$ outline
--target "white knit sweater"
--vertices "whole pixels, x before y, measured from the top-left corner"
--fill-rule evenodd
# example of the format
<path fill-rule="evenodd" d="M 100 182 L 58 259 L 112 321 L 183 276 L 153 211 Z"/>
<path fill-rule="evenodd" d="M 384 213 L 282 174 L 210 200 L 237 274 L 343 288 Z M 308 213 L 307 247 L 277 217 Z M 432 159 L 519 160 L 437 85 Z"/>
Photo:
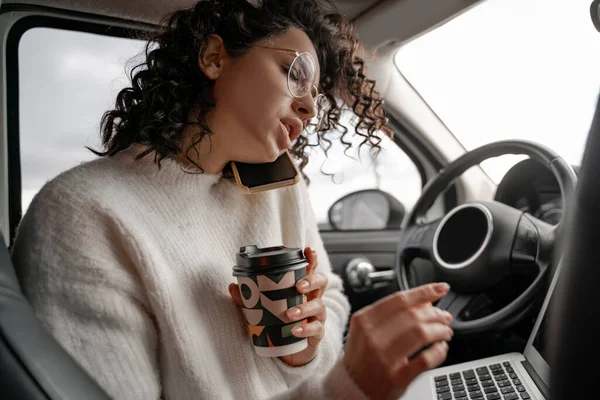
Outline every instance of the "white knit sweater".
<path fill-rule="evenodd" d="M 187 174 L 173 161 L 165 161 L 159 171 L 150 156 L 138 162 L 132 159 L 142 147 L 134 146 L 114 157 L 100 159 L 75 167 L 47 183 L 32 202 L 19 227 L 13 257 L 24 291 L 43 325 L 113 398 L 127 400 L 178 399 L 254 399 L 363 398 L 362 394 L 347 374 L 341 361 L 343 332 L 350 310 L 340 278 L 333 274 L 318 231 L 304 181 L 293 187 L 251 195 L 240 194 L 232 181 L 220 175 Z M 236 250 L 249 244 L 315 248 L 319 258 L 318 271 L 328 274 L 329 284 L 324 296 L 327 312 L 326 333 L 316 358 L 306 366 L 291 368 L 277 358 L 264 358 L 255 354 L 241 310 L 233 303 L 228 292 Z"/>

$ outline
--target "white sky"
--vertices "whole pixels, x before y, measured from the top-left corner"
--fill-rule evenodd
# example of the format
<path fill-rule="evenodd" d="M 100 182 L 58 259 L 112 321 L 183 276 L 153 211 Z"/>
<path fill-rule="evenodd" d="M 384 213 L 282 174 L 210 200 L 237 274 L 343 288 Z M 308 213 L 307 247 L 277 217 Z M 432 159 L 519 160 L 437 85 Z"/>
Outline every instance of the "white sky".
<path fill-rule="evenodd" d="M 580 161 L 600 85 L 600 33 L 595 31 L 589 17 L 589 0 L 489 0 L 449 23 L 407 44 L 399 51 L 397 60 L 401 70 L 443 120 L 468 149 L 496 140 L 507 138 L 525 138 L 544 143 L 576 165 Z M 24 34 L 19 49 L 23 211 L 27 208 L 31 199 L 44 183 L 62 171 L 80 162 L 94 158 L 84 145 L 99 146 L 99 118 L 113 103 L 117 92 L 125 83 L 125 63 L 142 50 L 142 43 L 132 40 L 36 27 Z M 327 211 L 333 202 L 345 194 L 355 190 L 379 187 L 395 195 L 410 209 L 422 191 L 417 169 L 401 150 L 389 143 L 375 164 L 364 152 L 362 164 L 345 157 L 338 146 L 323 166 L 324 170 L 338 173 L 336 178 L 341 184 L 333 185 L 330 177 L 320 174 L 323 156 L 316 154 L 307 169 L 312 181 L 310 193 L 319 223 L 327 221 Z M 500 158 L 485 163 L 484 167 L 497 182 L 515 160 Z"/>
<path fill-rule="evenodd" d="M 580 163 L 600 87 L 600 34 L 594 28 L 589 15 L 590 0 L 488 0 L 444 25 L 408 43 L 398 52 L 396 63 L 402 72 L 468 150 L 492 141 L 511 138 L 529 139 L 547 145 L 573 164 Z M 512 158 L 498 158 L 482 165 L 497 183 L 507 170 L 516 160 Z"/>
<path fill-rule="evenodd" d="M 125 64 L 142 50 L 142 43 L 137 41 L 62 30 L 43 28 L 35 28 L 26 32 L 21 39 L 19 50 L 20 130 L 22 181 L 22 207 L 24 212 L 34 196 L 44 183 L 61 172 L 81 162 L 96 157 L 83 146 L 100 147 L 99 122 L 104 112 L 113 106 L 118 90 L 126 84 Z"/>

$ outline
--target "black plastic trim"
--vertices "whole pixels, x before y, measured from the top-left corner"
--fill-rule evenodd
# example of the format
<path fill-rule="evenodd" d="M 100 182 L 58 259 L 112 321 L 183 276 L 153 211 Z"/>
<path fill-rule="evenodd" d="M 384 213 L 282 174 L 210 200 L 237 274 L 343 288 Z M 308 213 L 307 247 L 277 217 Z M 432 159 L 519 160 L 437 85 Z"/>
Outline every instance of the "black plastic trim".
<path fill-rule="evenodd" d="M 328 253 L 347 253 L 354 252 L 358 253 L 389 252 L 395 254 L 397 246 L 402 234 L 401 230 L 379 230 L 375 231 L 325 231 L 320 233 Z"/>
<path fill-rule="evenodd" d="M 88 13 L 59 8 L 38 5 L 24 4 L 3 4 L 0 9 L 0 14 L 12 12 L 27 12 L 49 14 L 47 13 L 60 14 L 59 18 L 65 21 L 71 21 L 67 18 L 93 19 L 102 25 L 107 26 L 118 24 L 119 25 L 126 25 L 130 26 L 129 30 L 135 31 L 148 30 L 146 31 L 154 30 L 159 26 L 154 24 L 121 18 L 111 17 L 90 13 Z M 90 22 L 83 22 L 87 25 Z M 42 16 L 46 18 L 48 16 Z"/>

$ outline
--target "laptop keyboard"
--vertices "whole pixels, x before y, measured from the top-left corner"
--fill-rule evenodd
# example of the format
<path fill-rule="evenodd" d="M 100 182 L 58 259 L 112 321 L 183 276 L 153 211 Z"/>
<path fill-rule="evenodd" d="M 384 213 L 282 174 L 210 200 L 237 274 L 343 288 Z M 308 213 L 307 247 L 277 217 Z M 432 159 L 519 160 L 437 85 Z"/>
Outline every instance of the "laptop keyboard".
<path fill-rule="evenodd" d="M 469 369 L 446 375 L 442 375 L 434 377 L 434 382 L 438 400 L 527 400 L 531 398 L 512 368 L 510 362 L 506 362 L 493 364 L 475 369 Z"/>

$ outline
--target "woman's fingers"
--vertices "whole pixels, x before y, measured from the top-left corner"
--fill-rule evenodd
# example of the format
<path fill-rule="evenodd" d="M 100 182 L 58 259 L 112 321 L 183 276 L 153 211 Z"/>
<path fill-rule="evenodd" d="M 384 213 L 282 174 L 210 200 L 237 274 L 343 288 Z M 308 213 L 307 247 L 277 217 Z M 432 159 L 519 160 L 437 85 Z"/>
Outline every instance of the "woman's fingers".
<path fill-rule="evenodd" d="M 366 307 L 367 308 L 377 308 L 379 320 L 384 321 L 393 315 L 408 308 L 420 306 L 437 301 L 447 293 L 449 289 L 449 285 L 445 283 L 435 283 L 419 286 L 409 290 L 396 292 L 395 294 L 388 296 Z"/>
<path fill-rule="evenodd" d="M 378 334 L 383 338 L 390 338 L 386 340 L 387 348 L 385 353 L 397 359 L 404 357 L 408 357 L 424 347 L 438 341 L 450 341 L 453 335 L 453 330 L 448 326 L 454 317 L 448 312 L 435 307 L 415 307 L 403 311 L 392 317 L 387 321 L 383 323 Z"/>
<path fill-rule="evenodd" d="M 306 257 L 309 264 L 306 268 L 307 270 L 307 276 L 315 271 L 318 264 L 318 258 L 316 253 L 314 249 L 310 247 L 308 247 L 304 249 L 305 258 Z"/>
<path fill-rule="evenodd" d="M 243 303 L 240 292 L 239 287 L 237 284 L 231 283 L 229 286 L 229 292 L 233 300 L 239 307 L 243 307 Z"/>
<path fill-rule="evenodd" d="M 430 369 L 435 368 L 442 364 L 447 357 L 448 345 L 445 341 L 435 342 L 430 348 L 423 351 L 405 366 L 398 370 L 397 377 L 398 381 L 401 385 L 401 387 L 408 387 L 411 382 L 420 374 Z"/>
<path fill-rule="evenodd" d="M 319 321 L 313 321 L 306 324 L 296 327 L 292 329 L 292 334 L 297 337 L 304 337 L 309 338 L 314 337 L 315 339 L 320 341 L 324 335 L 324 324 Z"/>
<path fill-rule="evenodd" d="M 414 354 L 424 347 L 436 342 L 445 341 L 451 341 L 453 334 L 453 330 L 445 324 L 441 323 L 421 323 L 411 327 L 401 336 L 395 335 L 390 341 L 387 347 L 387 354 L 394 358 L 406 358 Z"/>
<path fill-rule="evenodd" d="M 428 307 L 415 310 L 416 318 L 423 322 L 437 322 L 450 323 L 453 319 L 453 315 L 449 312 L 432 306 L 428 306 Z"/>
<path fill-rule="evenodd" d="M 311 317 L 315 317 L 315 319 L 321 322 L 325 322 L 326 318 L 326 307 L 322 298 L 317 298 L 295 307 L 291 308 L 286 312 L 288 317 L 291 321 L 296 321 Z"/>
<path fill-rule="evenodd" d="M 453 332 L 449 325 L 452 319 L 450 314 L 429 304 L 448 292 L 448 284 L 433 284 L 419 287 L 412 290 L 394 294 L 356 312 L 351 317 L 350 329 L 345 348 L 344 360 L 347 371 L 364 393 L 373 398 L 398 398 L 418 374 L 442 363 L 447 354 L 447 341 L 451 339 Z M 372 379 L 372 375 L 379 376 L 377 380 Z M 425 347 L 433 343 L 430 348 Z"/>
<path fill-rule="evenodd" d="M 311 300 L 322 297 L 328 283 L 328 278 L 325 274 L 318 272 L 320 273 L 313 273 L 298 281 L 296 285 L 296 288 L 299 293 L 307 294 L 308 300 Z"/>
<path fill-rule="evenodd" d="M 437 323 L 446 325 L 450 324 L 453 318 L 449 312 L 440 309 L 436 307 L 422 307 L 418 308 L 411 308 L 392 316 L 386 321 L 380 322 L 380 334 L 384 337 L 391 337 L 395 336 L 404 329 L 408 329 L 427 325 L 425 324 Z"/>

